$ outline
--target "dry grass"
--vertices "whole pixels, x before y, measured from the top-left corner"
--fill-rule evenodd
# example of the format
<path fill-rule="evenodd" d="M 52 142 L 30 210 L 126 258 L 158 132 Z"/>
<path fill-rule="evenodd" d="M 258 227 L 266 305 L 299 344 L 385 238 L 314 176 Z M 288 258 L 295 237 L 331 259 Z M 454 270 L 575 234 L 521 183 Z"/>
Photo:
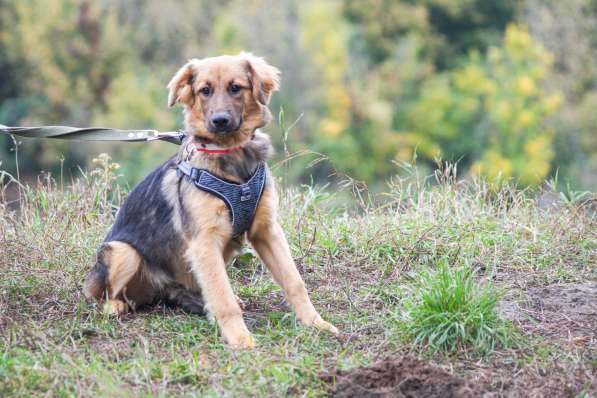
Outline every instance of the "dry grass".
<path fill-rule="evenodd" d="M 323 395 L 327 391 L 319 375 L 334 369 L 366 365 L 380 357 L 414 354 L 476 382 L 498 395 L 573 396 L 595 390 L 595 314 L 578 314 L 565 326 L 583 333 L 545 334 L 545 320 L 535 316 L 527 304 L 530 290 L 548 286 L 573 286 L 579 283 L 596 285 L 597 225 L 590 197 L 583 203 L 559 200 L 547 206 L 538 206 L 540 192 L 522 192 L 506 185 L 497 190 L 481 182 L 456 181 L 449 166 L 429 182 L 415 174 L 392 182 L 385 196 L 339 206 L 338 195 L 312 187 L 285 190 L 282 196 L 283 221 L 296 259 L 317 307 L 344 332 L 338 339 L 300 327 L 285 303 L 282 293 L 249 250 L 229 268 L 235 290 L 244 303 L 247 322 L 257 338 L 259 347 L 253 352 L 233 352 L 221 344 L 216 327 L 204 319 L 160 306 L 116 319 L 106 317 L 82 297 L 81 285 L 97 247 L 113 221 L 114 206 L 120 202 L 123 193 L 115 182 L 113 168 L 104 158 L 96 170 L 65 186 L 43 177 L 35 187 L 22 187 L 18 207 L 0 203 L 0 396 L 48 395 L 53 396 L 100 396 L 175 395 L 240 396 Z M 449 356 L 414 349 L 400 322 L 406 297 L 411 294 L 420 271 L 435 269 L 441 263 L 453 266 L 464 262 L 473 266 L 479 285 L 491 280 L 505 295 L 505 312 L 525 339 L 517 349 L 500 349 L 482 357 L 464 348 Z M 5 187 L 19 184 L 4 177 Z"/>

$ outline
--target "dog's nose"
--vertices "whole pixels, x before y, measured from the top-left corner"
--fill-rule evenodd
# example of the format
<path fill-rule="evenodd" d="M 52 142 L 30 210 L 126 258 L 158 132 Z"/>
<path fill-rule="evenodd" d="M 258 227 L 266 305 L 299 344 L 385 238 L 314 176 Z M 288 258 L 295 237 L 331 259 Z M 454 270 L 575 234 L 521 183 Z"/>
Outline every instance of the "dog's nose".
<path fill-rule="evenodd" d="M 231 119 L 228 113 L 224 112 L 219 112 L 214 114 L 211 118 L 211 122 L 217 132 L 224 132 L 229 130 L 231 122 Z"/>

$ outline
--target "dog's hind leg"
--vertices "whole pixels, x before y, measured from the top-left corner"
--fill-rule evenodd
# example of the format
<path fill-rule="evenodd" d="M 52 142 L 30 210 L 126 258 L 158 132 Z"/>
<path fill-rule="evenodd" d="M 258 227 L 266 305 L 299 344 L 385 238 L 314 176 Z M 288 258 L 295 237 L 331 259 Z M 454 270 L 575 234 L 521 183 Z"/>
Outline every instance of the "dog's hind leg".
<path fill-rule="evenodd" d="M 112 314 L 118 314 L 127 311 L 129 307 L 127 302 L 126 289 L 127 285 L 139 272 L 142 265 L 142 259 L 138 252 L 131 246 L 126 243 L 118 241 L 112 241 L 103 245 L 98 254 L 98 260 L 89 275 L 85 284 L 84 290 L 86 295 L 97 299 L 101 299 L 107 294 L 107 300 L 104 306 L 105 311 Z"/>

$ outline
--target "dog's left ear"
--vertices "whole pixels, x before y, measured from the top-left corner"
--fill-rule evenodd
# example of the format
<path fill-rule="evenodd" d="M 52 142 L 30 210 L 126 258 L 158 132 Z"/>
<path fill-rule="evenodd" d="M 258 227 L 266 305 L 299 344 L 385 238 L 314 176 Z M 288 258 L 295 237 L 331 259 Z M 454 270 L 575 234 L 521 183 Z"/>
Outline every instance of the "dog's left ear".
<path fill-rule="evenodd" d="M 253 94 L 254 98 L 262 105 L 268 105 L 272 94 L 274 91 L 278 91 L 280 86 L 280 71 L 275 67 L 267 63 L 263 58 L 255 56 L 250 53 L 243 52 L 238 55 L 246 60 L 250 82 L 251 80 Z"/>
<path fill-rule="evenodd" d="M 180 102 L 188 105 L 192 105 L 193 96 L 192 87 L 192 83 L 194 75 L 194 66 L 198 61 L 194 59 L 188 62 L 180 69 L 176 73 L 166 87 L 169 89 L 168 106 L 171 107 Z"/>

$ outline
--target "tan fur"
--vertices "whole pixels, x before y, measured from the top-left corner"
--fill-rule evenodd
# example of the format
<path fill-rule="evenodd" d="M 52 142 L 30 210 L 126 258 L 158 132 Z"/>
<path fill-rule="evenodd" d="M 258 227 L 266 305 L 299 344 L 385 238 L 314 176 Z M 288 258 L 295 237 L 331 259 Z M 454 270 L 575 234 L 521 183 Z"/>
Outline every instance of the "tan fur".
<path fill-rule="evenodd" d="M 148 271 L 144 265 L 143 261 L 136 250 L 127 243 L 116 241 L 108 243 L 109 249 L 104 260 L 108 266 L 108 305 L 112 307 L 107 311 L 116 314 L 152 302 L 162 287 L 166 285 L 168 280 L 166 276 L 162 274 Z M 126 305 L 122 306 L 118 301 L 123 301 Z M 118 307 L 122 311 L 115 311 Z"/>
<path fill-rule="evenodd" d="M 232 232 L 229 220 L 228 210 L 222 201 L 210 195 L 191 186 L 189 191 L 183 197 L 185 208 L 191 215 L 195 225 L 200 226 L 189 238 L 188 247 L 185 256 L 195 280 L 199 285 L 206 304 L 206 309 L 216 320 L 221 329 L 224 339 L 231 345 L 237 347 L 252 347 L 254 342 L 242 318 L 242 313 L 234 294 L 226 273 L 224 253 L 229 246 Z M 186 282 L 180 279 L 181 284 Z"/>
<path fill-rule="evenodd" d="M 136 251 L 129 245 L 122 242 L 114 241 L 106 244 L 102 249 L 102 260 L 108 267 L 108 280 L 105 281 L 107 288 L 107 300 L 104 306 L 104 310 L 110 314 L 119 314 L 128 310 L 129 307 L 135 309 L 135 303 L 131 302 L 130 306 L 126 303 L 126 291 L 132 288 L 134 297 L 140 297 L 144 295 L 135 294 L 137 283 L 133 282 L 135 278 L 140 279 L 142 260 Z M 104 292 L 95 281 L 92 279 L 87 281 L 84 292 L 87 297 L 93 297 L 100 299 Z"/>
<path fill-rule="evenodd" d="M 271 146 L 268 136 L 257 131 L 271 118 L 267 105 L 272 93 L 279 88 L 279 71 L 261 59 L 245 52 L 235 56 L 227 56 L 190 61 L 177 72 L 169 83 L 169 107 L 180 102 L 184 107 L 186 131 L 195 136 L 205 138 L 224 146 L 250 145 L 257 151 L 267 151 Z M 234 294 L 226 272 L 226 264 L 238 250 L 243 239 L 232 240 L 232 228 L 227 207 L 222 200 L 198 189 L 186 180 L 179 184 L 175 169 L 170 169 L 163 178 L 161 189 L 173 209 L 174 227 L 183 239 L 185 248 L 178 258 L 172 259 L 175 264 L 175 282 L 192 291 L 201 292 L 206 308 L 218 323 L 223 337 L 231 346 L 242 348 L 253 347 L 255 342 L 243 320 L 241 309 Z M 272 176 L 268 173 L 266 188 L 259 203 L 253 223 L 246 235 L 262 260 L 284 292 L 302 323 L 335 333 L 338 329 L 322 319 L 309 299 L 305 285 L 292 259 L 288 244 L 277 218 L 277 196 Z M 168 285 L 167 277 L 148 270 L 135 250 L 123 242 L 109 242 L 110 249 L 107 253 L 109 299 L 105 306 L 108 312 L 119 313 L 136 304 L 149 302 L 154 294 Z M 207 169 L 218 176 L 241 183 L 238 176 L 223 169 L 220 155 L 195 152 L 193 137 L 181 146 L 178 158 L 190 162 L 194 167 Z M 205 118 L 215 109 L 223 106 L 238 113 L 242 123 L 234 133 L 223 135 L 212 134 L 205 126 Z M 237 95 L 225 94 L 231 82 L 243 86 L 243 91 Z M 243 163 L 243 151 L 226 155 L 228 162 Z M 207 84 L 214 89 L 211 98 L 201 98 L 200 89 Z M 182 221 L 183 211 L 186 218 Z"/>
<path fill-rule="evenodd" d="M 111 315 L 119 315 L 128 311 L 129 307 L 125 301 L 117 299 L 108 299 L 104 304 L 103 310 L 106 314 Z"/>
<path fill-rule="evenodd" d="M 121 242 L 114 241 L 109 243 L 110 248 L 107 252 L 105 261 L 109 265 L 108 290 L 109 298 L 112 299 L 116 298 L 127 284 L 139 270 L 142 260 L 136 251 L 128 244 Z"/>

